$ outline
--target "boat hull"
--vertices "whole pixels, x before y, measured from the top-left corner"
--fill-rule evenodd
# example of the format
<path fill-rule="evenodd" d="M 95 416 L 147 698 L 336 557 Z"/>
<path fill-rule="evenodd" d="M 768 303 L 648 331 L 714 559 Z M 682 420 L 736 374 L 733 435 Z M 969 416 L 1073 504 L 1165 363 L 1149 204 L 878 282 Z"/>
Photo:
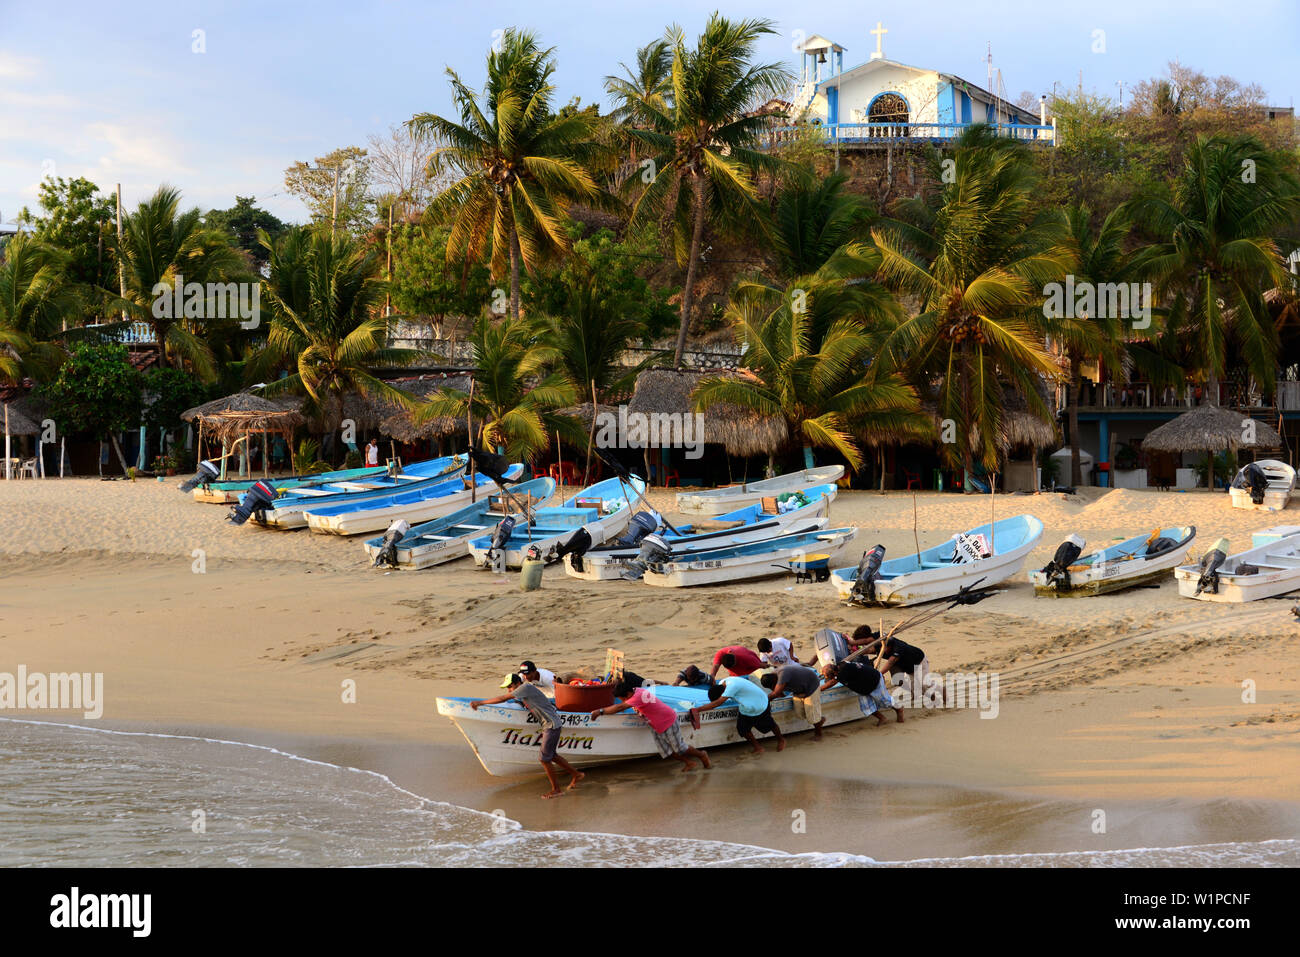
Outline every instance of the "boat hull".
<path fill-rule="evenodd" d="M 536 774 L 539 770 L 540 731 L 538 723 L 525 709 L 512 703 L 482 706 L 476 711 L 469 707 L 469 698 L 437 698 L 437 713 L 450 719 L 467 740 L 484 769 L 491 775 Z M 560 712 L 564 726 L 557 752 L 576 767 L 585 768 L 658 755 L 651 728 L 633 711 L 591 719 L 589 713 Z M 701 714 L 701 729 L 693 729 L 684 710 L 685 696 L 679 705 L 679 727 L 686 744 L 699 748 L 713 748 L 743 742 L 736 730 L 737 707 L 729 705 Z M 822 694 L 822 708 L 826 727 L 865 718 L 876 711 L 874 703 L 839 685 Z M 771 703 L 773 716 L 784 735 L 811 730 L 807 722 L 793 714 L 793 699 L 785 695 Z M 666 702 L 670 691 L 685 691 L 656 685 Z M 706 703 L 701 689 L 699 703 Z"/>
<path fill-rule="evenodd" d="M 963 588 L 977 584 L 982 589 L 1002 584 L 1020 573 L 1034 548 L 1038 545 L 1043 529 L 1041 522 L 1031 517 L 1028 538 L 1015 547 L 985 559 L 943 565 L 900 574 L 875 581 L 876 600 L 867 604 L 895 607 L 915 605 L 955 597 Z M 855 580 L 856 567 L 838 569 L 831 574 L 840 599 L 849 600 Z"/>
<path fill-rule="evenodd" d="M 647 585 L 658 587 L 689 587 L 732 583 L 790 573 L 789 563 L 811 552 L 827 554 L 831 560 L 855 540 L 858 532 L 855 526 L 802 535 L 804 540 L 734 558 L 710 558 L 706 552 L 680 561 L 671 561 L 647 570 L 642 580 Z"/>
<path fill-rule="evenodd" d="M 386 475 L 387 468 L 383 466 L 378 466 L 316 474 L 264 479 L 278 490 L 293 490 L 336 482 L 362 480 Z M 213 483 L 207 486 L 196 487 L 192 492 L 195 502 L 214 504 L 237 504 L 240 498 L 258 479 L 243 480 Z"/>
<path fill-rule="evenodd" d="M 401 473 L 396 479 L 377 479 L 373 487 L 349 490 L 346 482 L 336 484 L 345 486 L 337 491 L 306 489 L 275 500 L 272 507 L 252 514 L 249 524 L 288 530 L 307 527 L 306 512 L 314 507 L 318 508 L 329 507 L 347 502 L 356 502 L 382 498 L 401 492 L 428 486 L 451 479 L 464 470 L 464 462 L 458 462 L 453 457 L 443 460 L 433 460 L 426 471 Z M 433 464 L 441 461 L 451 463 L 440 467 Z"/>
<path fill-rule="evenodd" d="M 1047 577 L 1041 570 L 1029 573 L 1029 580 L 1034 586 L 1035 596 L 1058 598 L 1095 596 L 1167 580 L 1170 570 L 1185 562 L 1188 550 L 1196 539 L 1196 528 L 1191 526 L 1178 529 L 1180 535 L 1177 547 L 1149 559 L 1110 560 L 1091 564 L 1087 567 L 1070 573 L 1071 587 L 1062 591 L 1047 584 Z M 1121 550 L 1138 544 L 1141 539 L 1114 547 Z M 1175 529 L 1162 529 L 1163 533 Z"/>
<path fill-rule="evenodd" d="M 1219 570 L 1217 592 L 1203 591 L 1198 595 L 1195 590 L 1201 574 L 1199 565 L 1184 565 L 1174 569 L 1180 596 L 1201 601 L 1220 603 L 1241 603 L 1279 596 L 1300 588 L 1300 535 L 1294 535 L 1226 557 Z M 1252 574 L 1236 574 L 1242 563 L 1255 566 L 1259 571 Z"/>
<path fill-rule="evenodd" d="M 771 516 L 770 521 L 759 523 L 747 530 L 743 526 L 731 532 L 715 533 L 706 538 L 696 539 L 693 546 L 691 537 L 667 540 L 675 551 L 679 546 L 688 551 L 699 551 L 708 548 L 721 548 L 758 541 L 800 531 L 809 531 L 825 526 L 830 506 L 830 498 L 824 496 L 816 502 L 782 515 Z M 566 575 L 586 581 L 620 580 L 630 564 L 636 557 L 637 549 L 623 549 L 615 554 L 605 554 L 590 552 L 583 556 L 583 569 L 577 572 L 569 558 L 564 559 Z"/>
<path fill-rule="evenodd" d="M 748 505 L 760 503 L 762 499 L 805 489 L 811 486 L 833 483 L 843 476 L 845 467 L 836 465 L 803 471 L 741 486 L 732 486 L 704 492 L 682 492 L 677 495 L 677 511 L 687 514 L 708 515 L 716 516 Z"/>
<path fill-rule="evenodd" d="M 1283 510 L 1288 506 L 1291 494 L 1290 490 L 1276 490 L 1270 489 L 1264 492 L 1263 503 L 1257 504 L 1252 501 L 1249 489 L 1229 489 L 1232 507 L 1241 509 L 1271 512 Z"/>
<path fill-rule="evenodd" d="M 317 514 L 309 509 L 304 514 L 308 527 L 315 533 L 349 536 L 385 530 L 393 521 L 404 520 L 413 525 L 432 521 L 456 511 L 471 503 L 471 498 L 491 495 L 499 491 L 499 486 L 492 480 L 477 486 L 472 497 L 470 489 L 402 504 L 396 504 L 329 515 Z"/>

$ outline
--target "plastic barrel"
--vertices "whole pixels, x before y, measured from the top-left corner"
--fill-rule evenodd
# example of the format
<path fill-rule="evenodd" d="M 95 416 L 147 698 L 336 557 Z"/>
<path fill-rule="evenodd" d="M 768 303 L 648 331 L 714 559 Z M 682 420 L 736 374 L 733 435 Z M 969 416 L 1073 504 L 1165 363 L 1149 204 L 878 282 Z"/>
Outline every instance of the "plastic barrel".
<path fill-rule="evenodd" d="M 532 591 L 541 588 L 544 564 L 541 560 L 533 559 L 524 559 L 521 570 L 520 579 L 520 587 L 522 591 Z"/>

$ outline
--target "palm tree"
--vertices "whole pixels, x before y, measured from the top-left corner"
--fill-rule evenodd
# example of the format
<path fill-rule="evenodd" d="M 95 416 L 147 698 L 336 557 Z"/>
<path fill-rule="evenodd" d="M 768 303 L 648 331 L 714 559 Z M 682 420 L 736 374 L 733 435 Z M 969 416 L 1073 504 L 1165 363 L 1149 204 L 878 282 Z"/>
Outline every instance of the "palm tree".
<path fill-rule="evenodd" d="M 67 321 L 80 315 L 83 303 L 74 285 L 67 282 L 64 270 L 67 260 L 63 253 L 20 233 L 5 246 L 0 264 L 0 382 L 18 383 L 25 377 L 45 378 L 53 375 L 65 356 L 63 349 L 47 340 L 57 335 Z"/>
<path fill-rule="evenodd" d="M 1275 239 L 1281 229 L 1293 224 L 1300 206 L 1300 186 L 1274 155 L 1252 136 L 1203 136 L 1189 149 L 1171 199 L 1150 196 L 1133 202 L 1133 218 L 1148 223 L 1160 241 L 1142 252 L 1141 265 L 1154 278 L 1157 294 L 1173 297 L 1170 324 L 1188 342 L 1207 385 L 1207 401 L 1217 405 L 1219 377 L 1224 373 L 1229 338 L 1235 340 L 1248 372 L 1271 393 L 1273 389 L 1277 337 L 1263 293 L 1287 280 L 1285 261 Z"/>
<path fill-rule="evenodd" d="M 1045 419 L 1051 418 L 1038 389 L 1042 377 L 1058 378 L 1059 371 L 1045 348 L 1041 302 L 1044 283 L 1063 277 L 1069 267 L 1068 251 L 1060 246 L 1060 220 L 1031 215 L 1032 167 L 1023 145 L 997 137 L 988 127 L 974 126 L 958 140 L 950 168 L 936 155 L 929 172 L 938 188 L 926 197 L 899 203 L 899 217 L 871 230 L 882 257 L 881 280 L 901 293 L 915 297 L 919 311 L 899 324 L 884 340 L 881 356 L 888 368 L 902 371 L 926 385 L 937 380 L 939 415 L 957 425 L 957 442 L 944 445 L 947 458 L 971 471 L 975 452 L 986 467 L 996 467 L 1002 422 L 1004 380 L 1026 397 L 1031 411 Z"/>
<path fill-rule="evenodd" d="M 589 399 L 593 388 L 599 399 L 629 394 L 639 373 L 657 362 L 659 355 L 652 355 L 634 366 L 623 365 L 620 361 L 630 342 L 641 339 L 645 333 L 645 323 L 619 310 L 616 301 L 602 285 L 599 278 L 584 269 L 576 269 L 562 280 L 567 297 L 567 307 L 556 315 L 538 317 L 535 323 L 535 332 L 539 341 L 552 349 L 556 357 L 555 366 L 575 388 L 580 400 Z"/>
<path fill-rule="evenodd" d="M 178 368 L 187 359 L 201 378 L 209 382 L 217 376 L 212 353 L 203 338 L 210 321 L 155 315 L 158 286 L 172 287 L 179 279 L 186 284 L 254 280 L 244 259 L 222 231 L 203 227 L 198 208 L 180 212 L 180 191 L 163 184 L 151 198 L 140 203 L 136 211 L 124 217 L 119 256 L 122 266 L 124 295 L 110 300 L 111 309 L 121 309 L 130 317 L 150 324 L 165 362 L 170 351 Z"/>
<path fill-rule="evenodd" d="M 816 272 L 840 248 L 865 233 L 874 213 L 865 197 L 844 191 L 849 176 L 841 171 L 823 179 L 803 174 L 792 176 L 777 196 L 773 213 L 774 248 L 779 259 L 780 276 L 785 279 Z"/>
<path fill-rule="evenodd" d="M 862 272 L 874 265 L 870 251 L 851 246 L 813 275 L 796 278 L 785 288 L 748 281 L 737 286 L 727 313 L 748 345 L 741 363 L 749 377 L 707 376 L 693 392 L 697 411 L 727 402 L 763 416 L 779 416 L 785 420 L 792 447 L 802 447 L 807 468 L 812 466 L 811 448 L 833 448 L 856 470 L 863 466 L 859 438 L 872 441 L 893 440 L 930 431 L 914 390 L 898 376 L 885 373 L 873 361 L 877 343 L 863 323 L 864 317 L 884 316 L 894 311 L 893 301 L 881 287 L 862 281 Z"/>
<path fill-rule="evenodd" d="M 672 50 L 671 73 L 672 95 L 659 103 L 646 99 L 624 104 L 645 128 L 631 122 L 622 129 L 632 141 L 649 147 L 651 180 L 634 200 L 632 221 L 657 219 L 671 228 L 677 261 L 687 269 L 682 295 L 680 324 L 673 364 L 680 366 L 686 343 L 706 224 L 715 219 L 761 223 L 753 174 L 760 170 L 777 171 L 782 162 L 754 148 L 769 118 L 751 113 L 758 104 L 786 89 L 792 75 L 779 64 L 753 64 L 755 48 L 761 36 L 775 32 L 770 20 L 729 20 L 715 13 L 691 50 L 680 27 L 673 26 L 664 38 Z"/>
<path fill-rule="evenodd" d="M 1110 310 L 1098 309 L 1096 315 L 1050 316 L 1053 337 L 1061 346 L 1069 365 L 1068 396 L 1068 416 L 1071 452 L 1071 486 L 1082 485 L 1078 414 L 1082 364 L 1085 359 L 1099 357 L 1112 368 L 1120 366 L 1124 356 L 1124 317 L 1109 315 Z M 1133 273 L 1124 246 L 1131 225 L 1124 212 L 1118 208 L 1109 213 L 1096 231 L 1092 230 L 1090 209 L 1083 205 L 1075 205 L 1062 212 L 1063 222 L 1068 232 L 1066 244 L 1072 256 L 1071 268 L 1076 287 L 1081 283 L 1101 284 L 1127 282 Z"/>
<path fill-rule="evenodd" d="M 459 422 L 472 416 L 475 428 L 470 440 L 485 450 L 499 449 L 514 461 L 531 460 L 557 433 L 575 443 L 587 440 L 579 422 L 556 411 L 576 402 L 580 393 L 561 372 L 547 372 L 559 359 L 555 348 L 538 339 L 533 323 L 509 318 L 496 322 L 480 316 L 470 338 L 475 369 L 471 391 L 447 389 L 434 396 L 415 412 L 416 422 L 426 422 L 434 418 L 451 418 Z"/>
<path fill-rule="evenodd" d="M 494 279 L 510 272 L 510 315 L 519 317 L 519 272 L 521 263 L 531 274 L 548 255 L 568 251 L 567 208 L 575 200 L 598 201 L 600 191 L 587 167 L 601 152 L 592 138 L 597 122 L 591 110 L 552 112 L 554 60 L 551 49 L 541 50 L 533 33 L 506 30 L 500 48 L 488 55 L 486 88 L 481 96 L 465 85 L 454 71 L 447 69 L 459 121 L 428 113 L 417 114 L 406 124 L 412 133 L 438 143 L 430 162 L 430 175 L 451 170 L 460 177 L 432 202 L 425 215 L 433 219 L 448 217 L 452 225 L 447 247 L 448 262 L 461 252 L 490 259 Z"/>
<path fill-rule="evenodd" d="M 270 278 L 263 283 L 272 313 L 265 347 L 249 361 L 245 373 L 249 381 L 273 380 L 261 392 L 268 397 L 286 394 L 305 394 L 330 433 L 342 422 L 344 395 L 353 392 L 411 408 L 414 398 L 376 377 L 374 367 L 407 366 L 429 357 L 418 350 L 388 347 L 389 324 L 402 317 L 381 315 L 387 285 L 378 278 L 380 268 L 377 248 L 366 248 L 343 232 L 332 238 L 326 231 L 300 227 L 290 230 L 273 243 L 263 231 L 259 238 L 268 251 Z M 284 378 L 274 379 L 275 371 L 286 366 L 294 370 Z"/>
<path fill-rule="evenodd" d="M 635 69 L 620 62 L 626 77 L 605 76 L 604 88 L 618 105 L 608 116 L 616 123 L 644 127 L 652 124 L 654 117 L 667 113 L 672 94 L 672 48 L 666 40 L 658 40 L 638 49 Z"/>

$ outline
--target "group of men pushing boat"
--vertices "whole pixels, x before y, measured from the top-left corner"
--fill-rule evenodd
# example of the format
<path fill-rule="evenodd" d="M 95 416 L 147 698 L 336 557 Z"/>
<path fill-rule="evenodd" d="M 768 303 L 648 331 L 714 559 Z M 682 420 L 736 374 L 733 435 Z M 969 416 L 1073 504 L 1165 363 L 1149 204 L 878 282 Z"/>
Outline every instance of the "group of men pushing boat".
<path fill-rule="evenodd" d="M 755 733 L 773 735 L 781 752 L 787 742 L 772 714 L 772 700 L 791 694 L 794 714 L 812 726 L 814 741 L 823 738 L 821 694 L 838 684 L 861 696 L 880 726 L 884 720 L 883 709 L 894 709 L 899 723 L 904 722 L 904 711 L 890 693 L 888 675 L 896 674 L 900 683 L 927 676 L 930 664 L 923 650 L 893 637 L 883 637 L 865 624 L 844 637 L 851 653 L 839 661 L 825 663 L 818 669 L 800 661 L 790 641 L 784 637 L 759 639 L 755 650 L 736 644 L 715 651 L 708 674 L 692 664 L 680 670 L 672 685 L 706 687 L 709 703 L 690 708 L 687 717 L 698 731 L 701 713 L 734 703 L 738 710 L 736 729 L 756 753 L 764 753 Z M 540 760 L 550 784 L 546 799 L 562 795 L 554 764 L 570 775 L 570 791 L 586 776 L 556 751 L 563 723 L 553 698 L 556 675 L 525 660 L 519 670 L 506 676 L 500 685 L 506 692 L 494 698 L 471 701 L 471 709 L 516 700 L 536 719 L 542 730 Z M 657 698 L 655 684 L 625 669 L 613 690 L 619 702 L 590 712 L 591 719 L 632 709 L 650 726 L 660 758 L 680 760 L 686 773 L 695 769 L 696 760 L 706 769 L 712 766 L 706 751 L 690 746 L 681 734 L 678 710 Z M 725 669 L 728 676 L 718 681 L 718 671 Z"/>

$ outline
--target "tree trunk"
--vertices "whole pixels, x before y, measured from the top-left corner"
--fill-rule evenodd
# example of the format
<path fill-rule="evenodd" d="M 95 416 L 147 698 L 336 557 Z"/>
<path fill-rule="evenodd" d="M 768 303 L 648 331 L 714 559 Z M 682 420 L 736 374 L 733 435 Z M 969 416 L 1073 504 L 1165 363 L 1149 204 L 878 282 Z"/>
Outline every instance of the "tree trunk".
<path fill-rule="evenodd" d="M 1071 486 L 1077 488 L 1082 485 L 1079 434 L 1079 392 L 1081 385 L 1081 362 L 1076 356 L 1070 356 L 1070 370 L 1068 414 L 1071 448 Z"/>
<path fill-rule="evenodd" d="M 520 313 L 520 262 L 521 254 L 517 231 L 512 229 L 511 234 L 510 260 L 511 280 L 511 315 L 514 320 L 518 320 Z"/>
<path fill-rule="evenodd" d="M 692 303 L 705 222 L 705 183 L 702 176 L 698 176 L 693 183 L 693 229 L 688 264 L 688 269 L 682 295 L 680 327 L 674 357 L 674 368 L 681 368 L 689 328 Z"/>
<path fill-rule="evenodd" d="M 961 347 L 961 383 L 964 415 L 966 420 L 964 434 L 958 436 L 962 444 L 964 477 L 963 475 L 963 493 L 971 493 L 970 482 L 973 465 L 971 443 L 972 435 L 971 380 L 969 364 L 969 344 L 964 340 Z"/>

